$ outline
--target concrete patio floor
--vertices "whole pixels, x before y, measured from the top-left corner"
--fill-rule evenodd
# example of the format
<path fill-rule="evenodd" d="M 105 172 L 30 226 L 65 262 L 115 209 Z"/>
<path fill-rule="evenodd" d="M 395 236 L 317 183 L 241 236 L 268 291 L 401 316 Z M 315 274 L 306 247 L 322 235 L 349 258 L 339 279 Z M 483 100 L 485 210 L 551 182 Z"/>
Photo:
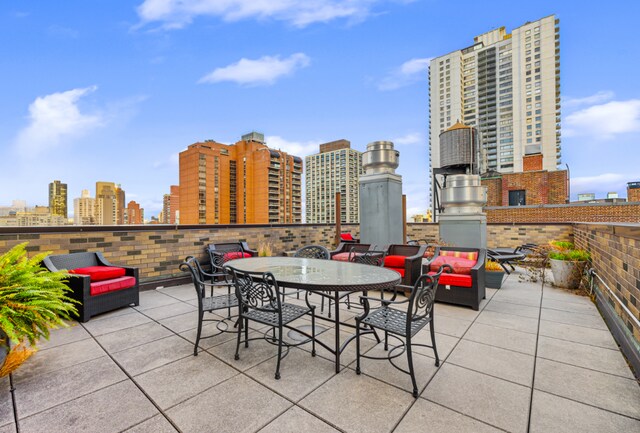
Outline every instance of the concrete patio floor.
<path fill-rule="evenodd" d="M 276 348 L 264 341 L 252 341 L 248 349 L 241 349 L 239 362 L 234 360 L 235 334 L 225 334 L 201 341 L 202 350 L 196 358 L 192 354 L 197 321 L 195 291 L 191 285 L 141 292 L 141 307 L 123 309 L 94 318 L 90 322 L 53 332 L 50 341 L 41 343 L 39 352 L 12 375 L 19 432 L 278 432 L 495 432 L 640 432 L 640 388 L 598 312 L 589 299 L 546 286 L 518 282 L 518 273 L 513 273 L 500 290 L 489 289 L 480 311 L 443 304 L 435 304 L 436 339 L 442 363 L 437 369 L 430 349 L 416 348 L 415 364 L 421 395 L 417 400 L 410 395 L 410 378 L 391 367 L 388 362 L 363 360 L 361 376 L 354 372 L 355 344 L 350 345 L 342 359 L 345 368 L 335 375 L 332 355 L 320 347 L 316 358 L 310 356 L 310 344 L 292 350 L 282 363 L 282 380 L 274 380 Z M 8 377 L 0 381 L 0 433 L 17 432 Z M 383 350 L 367 337 L 363 349 L 375 353 Z M 331 327 L 318 338 L 330 343 L 334 337 Z M 429 342 L 429 331 L 425 327 L 416 339 Z M 357 313 L 344 308 L 344 319 Z M 212 325 L 207 325 L 203 334 L 212 333 Z M 260 336 L 259 327 L 251 331 Z"/>

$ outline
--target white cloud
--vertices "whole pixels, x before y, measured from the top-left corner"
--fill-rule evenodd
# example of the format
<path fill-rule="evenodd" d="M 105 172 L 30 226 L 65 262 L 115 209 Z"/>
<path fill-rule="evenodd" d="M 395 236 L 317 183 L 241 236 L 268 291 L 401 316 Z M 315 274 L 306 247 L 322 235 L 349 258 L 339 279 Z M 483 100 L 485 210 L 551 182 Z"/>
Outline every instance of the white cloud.
<path fill-rule="evenodd" d="M 613 138 L 618 134 L 640 131 L 640 99 L 632 99 L 625 101 L 613 101 L 598 105 L 594 105 L 575 112 L 570 114 L 565 118 L 564 125 L 563 135 L 568 136 L 585 136 L 603 140 L 608 140 Z"/>
<path fill-rule="evenodd" d="M 245 19 L 256 19 L 261 20 L 270 19 L 283 21 L 297 27 L 304 27 L 314 23 L 321 22 L 325 23 L 338 19 L 347 19 L 351 21 L 360 21 L 366 18 L 371 12 L 372 7 L 384 0 L 310 0 L 306 1 L 284 0 L 146 0 L 136 9 L 143 25 L 150 22 L 161 22 L 163 28 L 168 29 L 182 28 L 189 24 L 198 16 L 208 16 L 219 17 L 226 21 L 237 21 Z"/>
<path fill-rule="evenodd" d="M 265 139 L 267 146 L 272 149 L 278 149 L 294 156 L 304 157 L 319 152 L 319 145 L 325 142 L 319 140 L 313 141 L 289 141 L 279 136 L 267 136 Z"/>
<path fill-rule="evenodd" d="M 385 91 L 394 90 L 427 79 L 429 64 L 432 58 L 414 58 L 405 62 L 399 67 L 392 71 L 378 83 L 378 90 Z"/>
<path fill-rule="evenodd" d="M 571 97 L 563 98 L 562 103 L 563 108 L 577 107 L 587 105 L 592 105 L 608 101 L 614 98 L 614 93 L 610 91 L 600 91 L 590 96 L 579 98 L 573 98 Z"/>
<path fill-rule="evenodd" d="M 33 156 L 56 146 L 65 139 L 75 138 L 94 128 L 102 125 L 103 121 L 102 116 L 98 114 L 85 114 L 81 113 L 77 103 L 84 96 L 96 90 L 96 86 L 75 89 L 64 92 L 55 93 L 37 98 L 29 107 L 29 125 L 18 133 L 15 144 L 19 151 L 24 155 Z"/>
<path fill-rule="evenodd" d="M 303 53 L 295 53 L 287 58 L 281 59 L 280 56 L 264 56 L 256 60 L 243 58 L 239 61 L 224 67 L 218 68 L 200 79 L 198 83 L 214 83 L 226 81 L 235 82 L 242 85 L 269 85 L 274 83 L 278 78 L 292 74 L 297 70 L 308 66 L 310 62 L 309 57 Z"/>
<path fill-rule="evenodd" d="M 426 144 L 425 138 L 424 138 L 423 134 L 416 132 L 412 132 L 414 133 L 409 133 L 401 137 L 396 138 L 392 140 L 393 143 L 399 145 L 425 144 Z"/>
<path fill-rule="evenodd" d="M 626 187 L 626 182 L 636 177 L 615 173 L 606 173 L 593 176 L 575 177 L 571 179 L 571 189 L 572 195 L 582 193 L 602 193 L 611 191 L 623 193 Z"/>

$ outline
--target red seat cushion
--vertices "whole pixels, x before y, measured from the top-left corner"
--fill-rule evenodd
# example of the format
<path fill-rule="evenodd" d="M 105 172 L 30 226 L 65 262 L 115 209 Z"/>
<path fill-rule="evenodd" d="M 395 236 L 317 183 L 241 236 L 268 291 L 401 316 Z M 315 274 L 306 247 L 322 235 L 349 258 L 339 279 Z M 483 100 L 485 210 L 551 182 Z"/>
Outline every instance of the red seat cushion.
<path fill-rule="evenodd" d="M 226 252 L 228 253 L 224 253 L 224 262 L 228 261 L 241 258 L 246 258 L 251 257 L 253 256 L 249 253 L 245 252 Z"/>
<path fill-rule="evenodd" d="M 340 236 L 341 240 L 349 241 L 353 241 L 354 240 L 353 236 L 349 233 L 341 233 Z"/>
<path fill-rule="evenodd" d="M 342 252 L 344 253 L 340 253 L 333 255 L 332 260 L 342 261 L 346 261 L 345 262 L 349 260 L 350 253 L 348 252 Z"/>
<path fill-rule="evenodd" d="M 98 295 L 106 293 L 129 288 L 135 286 L 136 282 L 134 277 L 125 276 L 109 280 L 94 282 L 90 283 L 90 292 L 91 296 Z"/>
<path fill-rule="evenodd" d="M 448 264 L 452 266 L 454 274 L 459 274 L 470 275 L 472 267 L 476 265 L 477 260 L 470 260 L 466 258 L 459 257 L 437 256 L 430 264 L 430 271 L 437 272 L 440 267 L 444 264 Z"/>
<path fill-rule="evenodd" d="M 384 265 L 385 267 L 394 268 L 404 268 L 406 256 L 396 255 L 389 255 L 385 257 Z"/>
<path fill-rule="evenodd" d="M 453 273 L 445 273 L 443 272 L 440 277 L 439 281 L 439 285 L 445 285 L 472 288 L 472 279 L 470 275 L 457 274 Z M 429 272 L 428 275 L 433 275 L 437 272 Z"/>
<path fill-rule="evenodd" d="M 125 276 L 126 270 L 120 267 L 100 266 L 89 266 L 91 267 L 78 268 L 67 271 L 71 274 L 78 274 L 91 276 L 90 277 L 91 282 L 97 282 Z"/>
<path fill-rule="evenodd" d="M 398 272 L 403 278 L 405 275 L 405 269 L 403 268 L 388 267 L 387 269 L 389 269 Z"/>
<path fill-rule="evenodd" d="M 458 258 L 464 258 L 470 260 L 477 261 L 478 253 L 479 252 L 471 252 L 451 251 L 447 250 L 445 251 L 441 250 L 440 252 L 440 256 L 454 257 Z"/>

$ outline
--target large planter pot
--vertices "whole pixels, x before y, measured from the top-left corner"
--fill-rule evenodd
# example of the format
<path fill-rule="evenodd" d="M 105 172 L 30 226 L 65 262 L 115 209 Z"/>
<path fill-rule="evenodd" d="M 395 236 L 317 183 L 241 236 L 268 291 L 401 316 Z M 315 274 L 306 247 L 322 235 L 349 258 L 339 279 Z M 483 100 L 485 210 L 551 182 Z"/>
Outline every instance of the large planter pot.
<path fill-rule="evenodd" d="M 556 286 L 573 290 L 577 289 L 579 286 L 586 262 L 584 261 L 570 261 L 550 259 L 551 266 L 554 282 Z"/>
<path fill-rule="evenodd" d="M 501 288 L 502 283 L 505 272 L 503 271 L 485 271 L 485 286 L 490 288 L 499 289 Z"/>
<path fill-rule="evenodd" d="M 1 368 L 4 363 L 4 362 L 9 350 L 8 340 L 6 335 L 4 331 L 0 328 L 0 366 Z"/>

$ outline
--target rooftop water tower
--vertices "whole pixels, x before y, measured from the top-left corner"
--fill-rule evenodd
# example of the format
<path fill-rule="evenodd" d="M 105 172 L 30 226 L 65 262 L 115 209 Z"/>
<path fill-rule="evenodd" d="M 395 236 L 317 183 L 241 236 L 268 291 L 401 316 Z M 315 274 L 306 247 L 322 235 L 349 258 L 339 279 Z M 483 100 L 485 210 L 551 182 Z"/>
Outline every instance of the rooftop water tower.
<path fill-rule="evenodd" d="M 362 163 L 365 174 L 359 177 L 360 236 L 361 242 L 374 244 L 381 248 L 386 245 L 404 243 L 403 234 L 402 207 L 402 177 L 394 172 L 399 164 L 399 152 L 395 150 L 392 142 L 386 141 L 375 141 L 367 145 L 367 150 L 362 157 Z"/>
<path fill-rule="evenodd" d="M 433 170 L 434 200 L 434 213 L 438 212 L 440 239 L 450 245 L 467 247 L 486 248 L 486 216 L 483 212 L 483 207 L 486 203 L 487 197 L 486 187 L 482 186 L 479 174 L 480 170 L 480 155 L 476 130 L 459 122 L 439 135 L 440 155 L 440 168 Z M 436 175 L 442 176 L 443 181 L 441 185 Z"/>

